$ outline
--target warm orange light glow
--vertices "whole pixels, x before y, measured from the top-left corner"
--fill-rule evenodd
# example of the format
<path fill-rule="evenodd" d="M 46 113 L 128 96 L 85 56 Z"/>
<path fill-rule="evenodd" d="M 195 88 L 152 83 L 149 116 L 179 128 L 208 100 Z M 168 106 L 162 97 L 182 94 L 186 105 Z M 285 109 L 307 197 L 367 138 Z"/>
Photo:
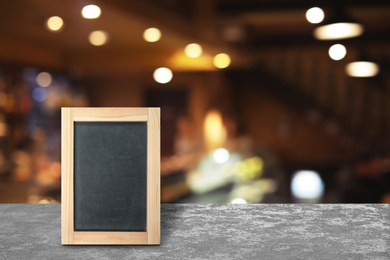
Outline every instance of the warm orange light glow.
<path fill-rule="evenodd" d="M 149 28 L 144 31 L 143 37 L 145 41 L 150 42 L 156 42 L 160 40 L 161 36 L 161 31 L 157 28 Z"/>
<path fill-rule="evenodd" d="M 196 58 L 191 58 L 187 56 L 183 50 L 184 49 L 179 49 L 173 53 L 172 54 L 167 60 L 167 64 L 168 66 L 176 71 L 211 71 L 216 70 L 215 66 L 213 64 L 213 57 L 205 53 L 200 56 Z"/>
<path fill-rule="evenodd" d="M 46 27 L 49 31 L 54 32 L 59 32 L 63 27 L 64 23 L 62 18 L 58 16 L 53 16 L 49 18 L 48 18 L 46 22 Z"/>
<path fill-rule="evenodd" d="M 231 62 L 230 56 L 228 54 L 224 53 L 221 53 L 215 56 L 213 61 L 215 66 L 216 67 L 220 69 L 221 69 L 225 68 L 229 66 Z"/>
<path fill-rule="evenodd" d="M 227 135 L 225 127 L 224 127 L 221 114 L 218 111 L 214 110 L 210 110 L 212 111 L 208 112 L 205 118 L 204 125 L 204 132 L 205 144 L 206 146 L 209 150 L 213 150 L 217 148 L 222 147 L 226 140 Z"/>
<path fill-rule="evenodd" d="M 97 46 L 105 45 L 108 40 L 108 33 L 104 31 L 98 30 L 99 31 L 94 31 L 89 34 L 89 41 L 92 45 Z"/>

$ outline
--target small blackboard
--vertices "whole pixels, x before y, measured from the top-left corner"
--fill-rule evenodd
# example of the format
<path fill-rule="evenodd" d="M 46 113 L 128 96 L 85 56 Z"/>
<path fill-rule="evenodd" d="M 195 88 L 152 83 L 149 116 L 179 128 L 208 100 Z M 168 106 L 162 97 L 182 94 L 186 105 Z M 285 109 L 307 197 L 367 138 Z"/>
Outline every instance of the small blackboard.
<path fill-rule="evenodd" d="M 159 244 L 160 238 L 160 159 L 159 108 L 62 108 L 62 244 Z"/>
<path fill-rule="evenodd" d="M 147 171 L 146 173 L 147 129 L 146 122 L 75 122 L 74 127 L 74 231 L 146 231 L 146 189 Z"/>

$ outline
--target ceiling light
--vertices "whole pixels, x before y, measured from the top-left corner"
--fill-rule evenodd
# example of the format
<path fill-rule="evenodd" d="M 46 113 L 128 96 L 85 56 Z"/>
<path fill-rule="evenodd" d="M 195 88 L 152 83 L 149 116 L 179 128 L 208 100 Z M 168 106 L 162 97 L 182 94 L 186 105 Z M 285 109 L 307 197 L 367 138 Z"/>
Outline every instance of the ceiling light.
<path fill-rule="evenodd" d="M 342 10 L 338 7 L 330 18 L 325 21 L 324 24 L 318 27 L 314 31 L 314 35 L 316 39 L 321 40 L 330 40 L 345 39 L 359 36 L 363 33 L 364 29 L 362 25 L 354 21 Z"/>
<path fill-rule="evenodd" d="M 59 32 L 63 27 L 64 23 L 62 18 L 58 16 L 53 16 L 49 18 L 48 18 L 46 22 L 46 28 L 50 31 L 55 32 Z"/>
<path fill-rule="evenodd" d="M 163 84 L 170 82 L 173 76 L 172 72 L 170 69 L 165 67 L 161 67 L 161 68 L 156 69 L 153 74 L 153 76 L 156 82 Z"/>
<path fill-rule="evenodd" d="M 323 21 L 324 17 L 325 17 L 324 13 L 322 9 L 318 7 L 314 7 L 309 9 L 308 9 L 306 13 L 306 18 L 309 22 L 313 24 L 317 24 Z"/>
<path fill-rule="evenodd" d="M 161 37 L 161 33 L 159 29 L 155 28 L 149 28 L 145 30 L 143 36 L 144 40 L 148 42 L 157 42 Z"/>
<path fill-rule="evenodd" d="M 331 59 L 336 60 L 336 61 L 340 60 L 344 58 L 347 52 L 347 51 L 344 45 L 340 44 L 333 44 L 329 49 L 328 53 Z"/>
<path fill-rule="evenodd" d="M 89 41 L 92 45 L 96 46 L 100 46 L 105 44 L 108 40 L 108 33 L 104 31 L 100 30 L 96 30 L 98 31 L 94 31 L 89 34 Z"/>
<path fill-rule="evenodd" d="M 380 69 L 379 67 L 376 63 L 367 61 L 357 61 L 355 62 L 351 62 L 346 65 L 346 72 L 348 76 L 355 77 L 373 77 L 375 76 L 379 73 Z"/>
<path fill-rule="evenodd" d="M 99 6 L 95 5 L 86 5 L 88 6 L 84 6 L 82 10 L 82 16 L 86 19 L 94 19 L 98 18 L 101 14 L 101 10 Z"/>
<path fill-rule="evenodd" d="M 362 25 L 355 23 L 333 23 L 335 24 L 330 24 L 321 26 L 315 29 L 314 34 L 315 38 L 319 40 L 331 40 L 342 39 L 351 38 L 359 36 L 363 33 L 364 30 Z"/>
<path fill-rule="evenodd" d="M 221 53 L 215 56 L 213 61 L 215 66 L 220 69 L 221 69 L 225 68 L 229 66 L 231 62 L 230 56 L 228 54 L 224 53 Z"/>
<path fill-rule="evenodd" d="M 202 56 L 201 55 L 203 51 L 202 47 L 199 44 L 195 43 L 191 43 L 193 44 L 188 44 L 185 48 L 185 53 L 188 57 L 192 58 L 196 58 L 200 56 Z"/>

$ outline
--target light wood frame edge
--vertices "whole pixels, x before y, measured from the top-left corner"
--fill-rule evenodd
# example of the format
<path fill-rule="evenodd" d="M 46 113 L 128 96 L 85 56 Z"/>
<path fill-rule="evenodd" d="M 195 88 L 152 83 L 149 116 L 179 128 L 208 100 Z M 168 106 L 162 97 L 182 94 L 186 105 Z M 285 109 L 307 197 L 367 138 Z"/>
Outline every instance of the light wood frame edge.
<path fill-rule="evenodd" d="M 62 191 L 61 198 L 61 242 L 63 245 L 84 244 L 160 244 L 160 108 L 62 108 L 61 119 L 61 171 L 62 169 L 61 184 Z M 147 121 L 147 228 L 147 232 L 88 232 L 74 231 L 74 219 L 73 204 L 74 200 L 73 177 L 73 163 L 74 121 Z"/>
<path fill-rule="evenodd" d="M 74 123 L 73 118 L 73 108 L 62 108 L 61 111 L 61 240 L 62 244 L 74 244 L 73 235 L 74 230 L 73 219 L 73 173 L 73 140 L 74 142 L 73 133 L 74 135 L 73 127 Z"/>
<path fill-rule="evenodd" d="M 148 244 L 160 244 L 160 108 L 148 108 L 147 138 L 147 208 L 147 222 Z"/>

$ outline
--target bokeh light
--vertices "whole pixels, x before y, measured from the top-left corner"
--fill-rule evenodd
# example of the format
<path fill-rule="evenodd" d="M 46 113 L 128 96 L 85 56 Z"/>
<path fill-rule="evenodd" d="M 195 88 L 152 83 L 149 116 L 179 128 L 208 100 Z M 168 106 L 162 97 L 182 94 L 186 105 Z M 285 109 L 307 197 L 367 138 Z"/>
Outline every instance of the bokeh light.
<path fill-rule="evenodd" d="M 172 72 L 169 68 L 163 67 L 156 69 L 153 74 L 154 80 L 159 83 L 164 84 L 170 82 L 173 76 Z"/>
<path fill-rule="evenodd" d="M 363 33 L 364 29 L 362 25 L 355 23 L 333 23 L 335 24 L 330 24 L 321 26 L 316 28 L 314 31 L 314 35 L 316 39 L 321 40 L 333 40 L 350 38 L 359 36 Z"/>
<path fill-rule="evenodd" d="M 92 45 L 97 46 L 101 46 L 107 43 L 108 39 L 108 33 L 104 31 L 100 30 L 96 30 L 98 31 L 94 31 L 89 34 L 89 41 Z"/>
<path fill-rule="evenodd" d="M 143 36 L 144 40 L 148 42 L 156 42 L 160 40 L 161 36 L 161 31 L 157 28 L 149 28 L 144 31 Z"/>
<path fill-rule="evenodd" d="M 38 102 L 42 102 L 46 99 L 47 95 L 47 93 L 46 89 L 42 88 L 43 87 L 38 87 L 33 90 L 32 95 L 33 99 Z"/>
<path fill-rule="evenodd" d="M 291 185 L 291 189 L 294 196 L 299 199 L 316 199 L 320 198 L 323 194 L 324 190 L 324 185 L 322 180 L 317 172 L 308 170 L 302 170 L 295 173 L 292 179 Z"/>
<path fill-rule="evenodd" d="M 224 53 L 221 53 L 215 56 L 213 61 L 215 66 L 216 67 L 220 69 L 221 69 L 225 68 L 229 66 L 231 62 L 230 56 L 228 54 Z"/>
<path fill-rule="evenodd" d="M 62 18 L 58 16 L 53 16 L 49 18 L 48 18 L 46 22 L 46 27 L 49 31 L 54 32 L 60 32 L 63 27 L 64 23 Z"/>
<path fill-rule="evenodd" d="M 244 160 L 236 165 L 238 169 L 237 175 L 241 180 L 246 181 L 253 179 L 255 179 L 261 176 L 264 166 L 264 161 L 259 157 L 257 156 Z"/>
<path fill-rule="evenodd" d="M 333 44 L 329 49 L 328 53 L 331 59 L 338 61 L 339 60 L 343 59 L 346 55 L 347 51 L 344 45 L 340 44 Z"/>
<path fill-rule="evenodd" d="M 233 199 L 230 203 L 231 204 L 247 204 L 247 201 L 245 199 L 241 198 L 237 198 Z"/>
<path fill-rule="evenodd" d="M 200 56 L 202 56 L 201 55 L 203 51 L 202 46 L 196 43 L 190 43 L 192 44 L 188 44 L 185 48 L 185 53 L 188 57 L 192 58 L 196 58 Z"/>
<path fill-rule="evenodd" d="M 306 18 L 309 22 L 313 24 L 317 24 L 323 21 L 324 17 L 325 17 L 324 13 L 322 9 L 318 7 L 314 7 L 309 9 L 308 9 L 306 13 Z"/>
<path fill-rule="evenodd" d="M 367 61 L 355 61 L 357 62 L 352 62 L 346 65 L 346 72 L 348 76 L 355 77 L 373 77 L 377 75 L 379 73 L 380 69 L 378 65 L 376 63 Z"/>
<path fill-rule="evenodd" d="M 8 128 L 7 124 L 3 122 L 0 122 L 0 137 L 6 136 L 7 132 L 7 128 Z"/>
<path fill-rule="evenodd" d="M 81 13 L 82 13 L 82 16 L 86 19 L 94 19 L 98 18 L 101 14 L 101 10 L 99 6 L 95 5 L 86 5 L 88 6 L 84 6 Z"/>
<path fill-rule="evenodd" d="M 225 128 L 223 124 L 222 116 L 221 116 L 220 112 L 219 112 L 215 110 L 210 110 L 207 114 L 205 118 L 204 125 L 204 132 L 205 144 L 207 148 L 209 151 L 217 148 L 223 146 L 224 142 L 226 141 L 227 133 Z"/>
<path fill-rule="evenodd" d="M 36 82 L 39 86 L 44 87 L 49 87 L 52 82 L 52 76 L 47 72 L 40 72 L 36 77 Z"/>
<path fill-rule="evenodd" d="M 219 164 L 223 164 L 227 162 L 229 160 L 230 156 L 230 155 L 229 151 L 224 148 L 219 148 L 213 152 L 213 158 L 215 162 Z"/>

